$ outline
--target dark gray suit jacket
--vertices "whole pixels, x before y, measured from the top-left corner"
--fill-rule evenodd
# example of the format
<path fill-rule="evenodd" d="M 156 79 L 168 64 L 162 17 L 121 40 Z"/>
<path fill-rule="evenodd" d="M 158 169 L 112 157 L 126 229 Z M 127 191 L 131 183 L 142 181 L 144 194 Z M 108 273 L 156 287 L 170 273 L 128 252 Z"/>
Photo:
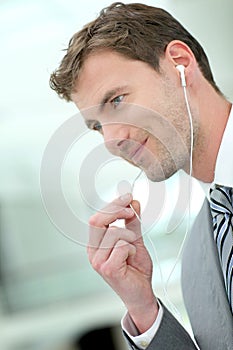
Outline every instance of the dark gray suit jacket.
<path fill-rule="evenodd" d="M 189 236 L 187 240 L 182 259 L 182 287 L 184 300 L 190 320 L 195 339 L 198 345 L 201 350 L 233 350 L 233 318 L 228 301 L 224 284 L 222 272 L 219 261 L 216 245 L 213 239 L 213 235 L 212 220 L 208 202 L 206 199 L 195 221 Z M 164 307 L 164 315 L 159 330 L 146 350 L 193 350 L 197 348 L 188 334 L 168 310 Z M 127 338 L 130 349 L 137 349 L 137 347 Z"/>

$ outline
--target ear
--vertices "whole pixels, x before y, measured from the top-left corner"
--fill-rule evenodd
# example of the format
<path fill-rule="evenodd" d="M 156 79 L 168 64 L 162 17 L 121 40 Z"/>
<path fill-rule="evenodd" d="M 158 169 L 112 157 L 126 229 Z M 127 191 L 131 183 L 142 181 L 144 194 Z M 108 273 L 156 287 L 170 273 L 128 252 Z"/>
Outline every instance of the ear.
<path fill-rule="evenodd" d="M 188 45 L 181 41 L 177 40 L 172 40 L 167 46 L 165 52 L 165 56 L 170 63 L 174 66 L 174 68 L 178 65 L 183 65 L 185 68 L 185 73 L 186 79 L 191 80 L 192 72 L 194 72 L 194 69 L 197 65 L 197 63 L 194 55 L 192 51 Z"/>
<path fill-rule="evenodd" d="M 195 57 L 192 51 L 189 47 L 188 45 L 181 41 L 177 40 L 172 40 L 167 46 L 165 51 L 165 55 L 175 66 L 178 65 L 183 65 L 186 69 L 193 60 L 196 64 L 196 61 Z"/>

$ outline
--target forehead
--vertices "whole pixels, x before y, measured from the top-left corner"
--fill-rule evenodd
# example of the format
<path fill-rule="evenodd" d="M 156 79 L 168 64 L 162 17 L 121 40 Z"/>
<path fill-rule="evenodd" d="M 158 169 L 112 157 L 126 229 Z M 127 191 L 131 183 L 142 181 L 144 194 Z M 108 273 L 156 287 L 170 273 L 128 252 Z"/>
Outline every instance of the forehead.
<path fill-rule="evenodd" d="M 86 59 L 80 71 L 80 73 L 75 85 L 75 90 L 72 95 L 72 99 L 80 109 L 83 109 L 100 103 L 102 98 L 108 91 L 115 90 L 122 86 L 134 86 L 138 84 L 142 76 L 146 77 L 144 72 L 149 71 L 151 75 L 151 71 L 156 72 L 149 65 L 141 61 L 130 59 L 116 52 L 105 50 L 89 55 Z"/>
<path fill-rule="evenodd" d="M 117 72 L 122 71 L 123 73 L 126 68 L 128 61 L 125 57 L 116 53 L 109 51 L 100 51 L 92 54 L 87 57 L 81 69 L 77 80 L 75 86 L 75 91 L 72 95 L 72 98 L 77 105 L 82 108 L 89 107 L 91 104 L 94 105 L 98 103 L 98 98 L 104 90 L 109 88 L 113 85 L 120 83 L 121 79 Z"/>

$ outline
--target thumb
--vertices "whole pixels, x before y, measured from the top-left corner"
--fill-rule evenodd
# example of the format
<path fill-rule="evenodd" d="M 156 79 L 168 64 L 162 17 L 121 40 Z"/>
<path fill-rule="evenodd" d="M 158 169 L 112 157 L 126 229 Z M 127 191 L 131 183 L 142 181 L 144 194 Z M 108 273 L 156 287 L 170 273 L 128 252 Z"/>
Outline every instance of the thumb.
<path fill-rule="evenodd" d="M 136 213 L 132 218 L 128 219 L 125 220 L 125 227 L 130 230 L 136 233 L 137 237 L 140 237 L 141 235 L 141 223 L 138 218 L 139 217 L 140 219 L 140 205 L 139 201 L 135 200 L 134 199 L 131 203 L 131 205 L 133 209 Z"/>

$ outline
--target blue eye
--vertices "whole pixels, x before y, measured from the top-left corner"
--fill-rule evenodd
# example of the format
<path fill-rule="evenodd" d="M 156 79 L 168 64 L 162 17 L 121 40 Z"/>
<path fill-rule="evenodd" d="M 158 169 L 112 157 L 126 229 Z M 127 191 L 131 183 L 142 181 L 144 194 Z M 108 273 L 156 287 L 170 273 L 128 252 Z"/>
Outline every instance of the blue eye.
<path fill-rule="evenodd" d="M 124 96 L 122 95 L 116 97 L 110 102 L 113 104 L 114 108 L 118 106 L 122 101 Z"/>
<path fill-rule="evenodd" d="M 100 124 L 97 120 L 92 126 L 92 130 L 98 131 L 101 132 L 102 131 L 102 127 L 101 122 Z"/>

